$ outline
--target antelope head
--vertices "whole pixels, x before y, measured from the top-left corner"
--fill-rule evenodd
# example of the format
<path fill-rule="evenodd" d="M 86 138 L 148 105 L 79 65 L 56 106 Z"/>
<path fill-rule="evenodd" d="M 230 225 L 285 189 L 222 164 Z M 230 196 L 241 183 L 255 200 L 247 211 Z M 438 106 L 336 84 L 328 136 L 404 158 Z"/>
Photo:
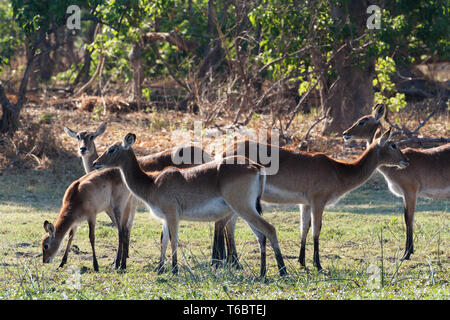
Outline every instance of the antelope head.
<path fill-rule="evenodd" d="M 378 104 L 375 108 L 372 114 L 364 116 L 359 119 L 349 128 L 343 132 L 343 138 L 346 144 L 347 143 L 355 139 L 362 139 L 368 141 L 373 141 L 376 132 L 380 125 L 380 120 L 385 116 L 386 112 L 386 107 L 382 104 Z"/>
<path fill-rule="evenodd" d="M 69 137 L 74 138 L 78 140 L 78 153 L 80 157 L 86 157 L 96 153 L 95 143 L 94 141 L 97 137 L 105 132 L 107 125 L 106 123 L 102 123 L 96 130 L 95 132 L 91 132 L 83 131 L 78 132 L 74 131 L 67 127 L 64 127 L 64 130 Z"/>
<path fill-rule="evenodd" d="M 404 155 L 395 142 L 391 140 L 392 133 L 390 128 L 379 138 L 374 141 L 368 148 L 376 148 L 377 155 L 380 160 L 380 164 L 386 166 L 393 166 L 403 168 L 407 167 L 409 164 L 409 159 Z"/>
<path fill-rule="evenodd" d="M 120 167 L 126 157 L 128 153 L 132 152 L 131 146 L 135 143 L 136 135 L 131 133 L 129 133 L 124 137 L 123 142 L 117 142 L 112 145 L 99 157 L 94 161 L 93 166 L 96 170 L 100 170 L 106 168 Z"/>
<path fill-rule="evenodd" d="M 46 220 L 45 219 L 44 225 L 44 229 L 47 233 L 43 236 L 41 244 L 43 255 L 43 263 L 50 263 L 58 251 L 59 247 L 59 243 L 56 239 L 55 234 L 55 229 L 54 225 Z"/>

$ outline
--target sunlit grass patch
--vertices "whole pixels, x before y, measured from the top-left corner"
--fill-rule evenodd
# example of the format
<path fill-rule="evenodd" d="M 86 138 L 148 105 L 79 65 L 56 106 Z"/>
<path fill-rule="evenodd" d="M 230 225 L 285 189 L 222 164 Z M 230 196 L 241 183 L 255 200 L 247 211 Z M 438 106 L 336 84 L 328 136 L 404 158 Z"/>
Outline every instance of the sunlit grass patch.
<path fill-rule="evenodd" d="M 214 227 L 212 223 L 181 222 L 179 232 L 179 276 L 171 275 L 170 245 L 167 252 L 166 272 L 159 276 L 154 270 L 159 260 L 161 221 L 151 218 L 143 206 L 137 211 L 130 241 L 130 255 L 126 272 L 117 272 L 111 264 L 115 256 L 118 242 L 117 232 L 106 214 L 98 214 L 96 233 L 96 251 L 100 269 L 98 273 L 93 271 L 87 223 L 81 224 L 77 232 L 67 264 L 61 269 L 57 269 L 62 255 L 62 251 L 51 264 L 42 264 L 40 241 L 44 233 L 43 220 L 55 221 L 61 200 L 58 198 L 65 186 L 32 189 L 29 194 L 37 200 L 29 204 L 13 194 L 24 194 L 28 182 L 15 183 L 16 192 L 5 193 L 0 206 L 0 299 L 448 299 L 449 238 L 448 217 L 449 200 L 434 201 L 420 200 L 415 218 L 414 244 L 415 252 L 409 261 L 400 261 L 405 245 L 405 229 L 402 204 L 383 187 L 373 188 L 376 178 L 370 183 L 350 193 L 341 202 L 325 211 L 320 239 L 321 259 L 325 272 L 319 274 L 312 266 L 312 247 L 311 230 L 308 236 L 306 258 L 307 268 L 301 268 L 297 260 L 300 248 L 300 214 L 297 206 L 264 206 L 264 217 L 275 226 L 289 275 L 280 279 L 272 249 L 267 250 L 268 273 L 265 279 L 259 279 L 259 247 L 256 238 L 246 223 L 239 218 L 236 233 L 236 244 L 243 269 L 238 270 L 229 265 L 216 269 L 210 265 L 210 260 Z M 1 179 L 0 190 L 7 190 L 8 179 Z M 14 180 L 20 181 L 19 175 Z"/>

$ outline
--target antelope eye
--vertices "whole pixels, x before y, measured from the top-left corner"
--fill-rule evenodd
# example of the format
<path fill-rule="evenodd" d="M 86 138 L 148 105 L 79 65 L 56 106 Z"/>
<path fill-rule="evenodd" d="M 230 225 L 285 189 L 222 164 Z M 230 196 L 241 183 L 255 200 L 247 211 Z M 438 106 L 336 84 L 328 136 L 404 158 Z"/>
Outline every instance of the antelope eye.
<path fill-rule="evenodd" d="M 78 134 L 77 137 L 78 140 L 82 140 L 81 135 Z"/>
<path fill-rule="evenodd" d="M 108 149 L 107 154 L 111 154 L 115 152 L 116 150 L 116 148 L 112 147 Z"/>
<path fill-rule="evenodd" d="M 361 121 L 357 124 L 360 126 L 364 125 L 365 123 L 365 121 Z"/>
<path fill-rule="evenodd" d="M 396 148 L 397 150 L 397 145 L 394 143 L 392 143 L 391 146 L 391 148 L 395 150 Z"/>
<path fill-rule="evenodd" d="M 93 140 L 94 138 L 94 136 L 92 134 L 89 138 L 89 140 Z"/>
<path fill-rule="evenodd" d="M 48 244 L 44 244 L 44 250 L 48 250 L 49 249 L 49 245 Z"/>

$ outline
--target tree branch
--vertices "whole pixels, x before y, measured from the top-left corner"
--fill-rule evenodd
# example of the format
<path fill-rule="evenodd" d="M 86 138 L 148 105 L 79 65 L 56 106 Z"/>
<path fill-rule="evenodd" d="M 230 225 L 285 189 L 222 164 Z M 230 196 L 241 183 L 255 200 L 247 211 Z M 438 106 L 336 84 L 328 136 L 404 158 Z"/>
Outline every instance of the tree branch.
<path fill-rule="evenodd" d="M 14 107 L 11 103 L 9 99 L 7 97 L 5 93 L 4 89 L 2 85 L 2 83 L 0 83 L 0 104 L 9 111 L 12 112 L 14 112 Z"/>
<path fill-rule="evenodd" d="M 424 143 L 434 143 L 432 144 L 439 143 L 450 143 L 450 138 L 442 138 L 444 137 L 438 138 L 426 138 L 412 137 L 399 141 L 397 144 L 400 146 L 407 146 L 408 144 L 415 143 L 421 144 Z"/>
<path fill-rule="evenodd" d="M 99 58 L 99 62 L 96 69 L 94 73 L 88 82 L 81 87 L 74 95 L 74 97 L 78 97 L 90 87 L 96 78 L 101 72 L 103 68 L 105 58 L 104 54 L 101 54 Z"/>
<path fill-rule="evenodd" d="M 191 52 L 200 47 L 200 44 L 196 42 L 186 40 L 180 36 L 175 30 L 168 33 L 166 32 L 150 32 L 146 33 L 143 37 L 144 42 L 163 41 L 168 42 L 176 47 L 180 50 L 187 52 Z"/>
<path fill-rule="evenodd" d="M 184 88 L 189 92 L 191 91 L 188 86 L 184 83 L 175 75 L 170 66 L 161 56 L 159 52 L 159 50 L 156 44 L 152 43 L 153 51 L 154 49 L 155 54 L 160 61 L 164 64 L 168 71 L 170 75 L 178 84 Z"/>

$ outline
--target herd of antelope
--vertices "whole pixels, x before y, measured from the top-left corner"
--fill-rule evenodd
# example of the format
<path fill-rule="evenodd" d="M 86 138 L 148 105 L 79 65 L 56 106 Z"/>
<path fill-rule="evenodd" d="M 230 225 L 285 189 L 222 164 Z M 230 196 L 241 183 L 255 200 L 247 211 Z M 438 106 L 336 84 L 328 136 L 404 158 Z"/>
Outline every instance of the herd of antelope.
<path fill-rule="evenodd" d="M 132 147 L 136 139 L 134 134 L 128 133 L 121 142 L 113 143 L 100 157 L 96 150 L 94 139 L 106 131 L 106 124 L 101 124 L 95 132 L 74 131 L 66 127 L 65 131 L 69 136 L 78 140 L 78 153 L 82 160 L 86 174 L 68 187 L 64 195 L 61 208 L 55 223 L 44 222 L 45 235 L 42 240 L 43 262 L 48 263 L 55 257 L 65 236 L 69 234 L 67 245 L 59 268 L 66 264 L 69 251 L 78 226 L 83 221 L 87 220 L 89 228 L 89 237 L 92 248 L 94 271 L 99 269 L 95 251 L 95 227 L 97 213 L 106 212 L 118 230 L 118 248 L 114 263 L 116 268 L 125 269 L 128 256 L 130 233 L 138 204 L 143 202 L 152 214 L 162 221 L 161 254 L 157 270 L 160 274 L 164 271 L 166 250 L 170 240 L 172 255 L 172 273 L 178 274 L 177 259 L 178 231 L 180 220 L 203 221 L 214 221 L 215 225 L 212 253 L 212 263 L 217 265 L 225 259 L 236 267 L 240 267 L 234 236 L 238 216 L 246 221 L 258 239 L 260 250 L 260 277 L 266 276 L 266 239 L 270 240 L 281 277 L 287 274 L 275 228 L 261 216 L 261 201 L 284 204 L 299 204 L 301 216 L 301 245 L 298 259 L 301 266 L 305 266 L 305 250 L 307 234 L 312 224 L 313 250 L 313 263 L 318 270 L 322 270 L 319 255 L 319 239 L 324 208 L 335 203 L 347 193 L 366 182 L 377 169 L 384 176 L 392 193 L 403 198 L 405 207 L 406 242 L 403 260 L 408 260 L 413 252 L 413 222 L 417 197 L 440 198 L 450 198 L 450 144 L 430 149 L 399 149 L 392 139 L 391 129 L 384 132 L 380 120 L 386 115 L 385 105 L 378 105 L 372 114 L 362 117 L 342 134 L 345 142 L 355 139 L 367 140 L 367 147 L 357 160 L 351 161 L 336 160 L 323 153 L 295 152 L 272 146 L 272 152 L 279 152 L 279 171 L 273 175 L 266 175 L 264 165 L 249 152 L 250 148 L 265 148 L 269 146 L 250 140 L 237 141 L 219 160 L 215 160 L 203 150 L 193 146 L 179 147 L 141 158 L 136 157 Z M 173 163 L 174 155 L 191 154 L 201 152 L 203 163 L 197 165 Z"/>

